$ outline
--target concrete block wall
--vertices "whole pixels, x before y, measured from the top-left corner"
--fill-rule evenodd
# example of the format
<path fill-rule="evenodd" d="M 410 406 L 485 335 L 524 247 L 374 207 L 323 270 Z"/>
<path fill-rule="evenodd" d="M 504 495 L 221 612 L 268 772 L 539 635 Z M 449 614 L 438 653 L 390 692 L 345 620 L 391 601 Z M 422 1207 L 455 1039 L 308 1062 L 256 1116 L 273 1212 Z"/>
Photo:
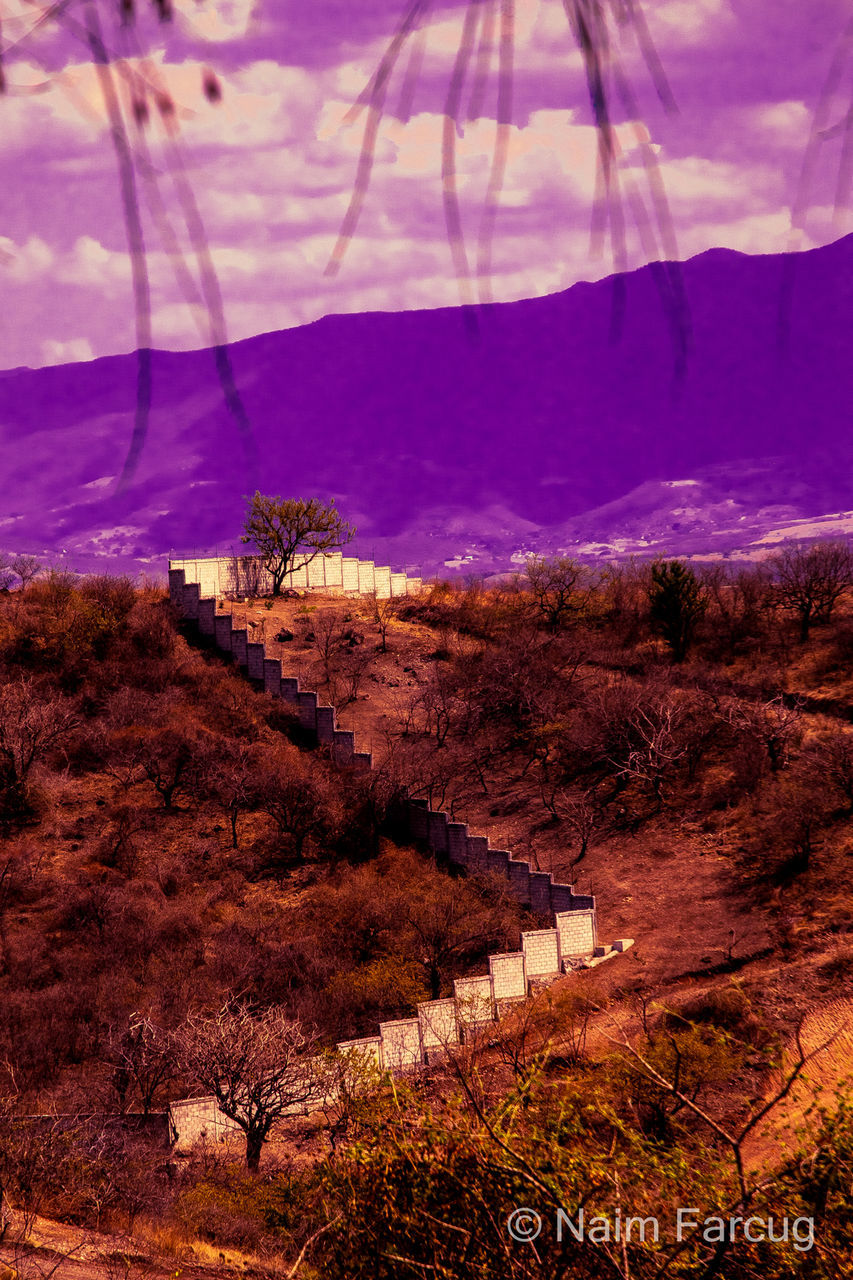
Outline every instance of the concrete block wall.
<path fill-rule="evenodd" d="M 198 584 L 192 583 L 188 583 L 183 586 L 181 608 L 185 617 L 192 619 L 197 620 L 200 595 L 200 588 Z"/>
<path fill-rule="evenodd" d="M 248 667 L 248 654 L 247 650 L 248 642 L 246 628 L 234 628 L 232 625 L 231 642 L 231 651 L 235 661 L 243 668 Z"/>
<path fill-rule="evenodd" d="M 429 810 L 427 816 L 427 838 L 430 845 L 436 852 L 447 853 L 449 845 L 448 828 L 448 818 L 446 813 Z"/>
<path fill-rule="evenodd" d="M 198 614 L 198 623 L 199 631 L 204 635 L 211 637 L 215 634 L 215 618 L 216 602 L 214 598 L 207 597 L 199 599 Z"/>
<path fill-rule="evenodd" d="M 522 948 L 525 960 L 525 969 L 528 980 L 555 976 L 561 972 L 561 962 L 558 939 L 558 931 L 554 929 L 523 932 L 521 936 Z"/>
<path fill-rule="evenodd" d="M 230 653 L 232 642 L 232 618 L 230 613 L 226 614 L 215 614 L 214 635 L 214 641 L 217 648 L 224 652 Z"/>
<path fill-rule="evenodd" d="M 264 671 L 264 688 L 267 693 L 274 697 L 281 698 L 281 684 L 282 678 L 281 663 L 279 659 L 265 658 L 263 663 Z"/>
<path fill-rule="evenodd" d="M 382 1069 L 381 1036 L 362 1038 L 338 1043 L 337 1047 L 338 1053 L 345 1057 L 352 1057 L 360 1060 L 367 1065 Z"/>
<path fill-rule="evenodd" d="M 512 893 L 523 905 L 527 906 L 531 905 L 530 884 L 530 868 L 528 863 L 520 860 L 509 859 L 507 871 Z"/>
<path fill-rule="evenodd" d="M 238 1125 L 220 1110 L 215 1096 L 174 1101 L 169 1105 L 168 1118 L 174 1154 L 187 1155 L 199 1144 L 210 1146 L 214 1144 L 237 1145 L 242 1148 L 245 1142 L 245 1133 Z M 318 1083 L 312 1094 L 304 1100 L 286 1107 L 283 1114 L 288 1115 L 308 1114 L 321 1106 L 336 1093 L 336 1086 L 331 1080 L 323 1084 Z M 314 1063 L 309 1063 L 308 1070 L 313 1071 Z M 378 1053 L 373 1060 L 379 1065 Z"/>
<path fill-rule="evenodd" d="M 488 850 L 489 842 L 487 837 L 468 835 L 468 868 L 470 873 L 481 873 L 488 870 Z"/>
<path fill-rule="evenodd" d="M 305 730 L 316 733 L 317 723 L 317 710 L 318 696 L 316 692 L 310 691 L 299 691 L 298 696 L 298 710 L 300 723 Z"/>
<path fill-rule="evenodd" d="M 316 556 L 307 563 L 298 558 L 283 584 L 285 589 L 338 593 L 366 594 L 375 592 L 383 598 L 415 594 L 423 589 L 422 579 L 384 566 L 375 566 L 373 561 L 344 556 L 340 550 Z M 260 556 L 237 556 L 241 567 L 235 568 L 235 556 L 170 559 L 170 574 L 184 574 L 183 584 L 198 586 L 202 597 L 255 594 L 253 587 L 263 595 L 272 591 L 272 577 L 260 562 Z M 170 575 L 170 598 L 176 607 L 181 608 L 182 600 L 173 588 Z M 252 562 L 251 572 L 246 573 L 247 562 Z"/>
<path fill-rule="evenodd" d="M 247 673 L 250 679 L 264 682 L 265 644 L 249 641 L 247 645 Z"/>
<path fill-rule="evenodd" d="M 502 875 L 508 877 L 509 869 L 510 855 L 508 851 L 488 849 L 487 853 L 486 864 L 486 869 L 494 874 Z"/>
<path fill-rule="evenodd" d="M 373 562 L 359 561 L 357 566 L 358 580 L 358 590 L 360 594 L 370 594 L 376 591 L 375 576 L 375 567 Z"/>
<path fill-rule="evenodd" d="M 493 955 L 489 957 L 489 966 L 493 997 L 496 1002 L 509 999 L 524 999 L 528 993 L 525 969 L 524 952 Z"/>
<path fill-rule="evenodd" d="M 185 572 L 182 568 L 172 567 L 172 561 L 168 571 L 168 576 L 170 603 L 180 612 L 182 612 L 182 595 L 183 587 L 187 579 Z"/>
<path fill-rule="evenodd" d="M 420 1018 L 414 1018 L 396 1021 L 380 1023 L 381 1051 L 383 1069 L 393 1072 L 416 1068 L 422 1064 L 423 1060 L 420 1037 Z"/>
<path fill-rule="evenodd" d="M 454 981 L 454 996 L 457 1006 L 457 1020 L 463 1032 L 494 1021 L 494 996 L 491 975 L 458 979 Z"/>
<path fill-rule="evenodd" d="M 419 1004 L 417 1017 L 382 1023 L 379 1035 L 340 1043 L 340 1053 L 362 1053 L 386 1071 L 410 1071 L 478 1027 L 494 1021 L 506 1003 L 526 998 L 531 982 L 547 980 L 581 960 L 594 963 L 631 945 L 631 939 L 619 940 L 610 949 L 597 946 L 595 899 L 589 895 L 576 895 L 570 885 L 555 883 L 550 874 L 533 870 L 527 862 L 514 859 L 508 851 L 490 849 L 488 838 L 470 834 L 467 824 L 451 820 L 446 812 L 433 810 L 420 798 L 409 800 L 409 826 L 412 835 L 468 874 L 496 873 L 506 878 L 510 891 L 539 915 L 552 916 L 556 927 L 522 933 L 521 950 L 489 957 L 489 974 L 455 980 L 453 998 Z M 320 705 L 316 691 L 302 689 L 297 678 L 282 675 L 280 659 L 267 658 L 264 644 L 248 641 L 246 627 L 233 627 L 233 617 L 210 611 L 213 601 L 200 597 L 198 583 L 185 584 L 182 570 L 169 566 L 170 599 L 223 651 L 230 654 L 272 696 L 278 696 L 298 710 L 300 723 L 330 749 L 336 763 L 365 771 L 372 767 L 371 753 L 355 751 L 354 733 L 337 728 L 334 707 Z M 237 1128 L 218 1113 L 214 1099 L 190 1099 L 178 1104 L 178 1130 L 189 1144 L 210 1133 L 217 1142 L 226 1130 Z M 362 581 L 362 563 L 341 560 L 341 584 L 352 581 L 354 563 Z M 369 572 L 375 585 L 373 563 Z"/>
<path fill-rule="evenodd" d="M 266 658 L 265 645 L 248 639 L 248 628 L 234 625 L 233 616 L 211 613 L 212 599 L 200 598 L 198 582 L 187 583 L 180 562 L 170 562 L 169 573 L 170 599 L 201 628 L 213 622 L 213 640 L 223 652 L 230 652 L 235 661 L 272 696 L 279 696 L 297 709 L 302 727 L 329 748 L 336 763 L 364 772 L 373 767 L 370 753 L 356 750 L 354 735 L 337 727 L 334 707 L 320 705 L 316 691 L 301 689 L 297 678 L 281 675 L 280 660 Z M 492 850 L 486 837 L 472 836 L 466 824 L 451 820 L 446 812 L 429 809 L 423 801 L 412 799 L 408 810 L 412 837 L 423 841 L 435 852 L 469 873 L 491 872 L 506 877 L 511 892 L 535 913 L 549 917 L 565 911 L 595 911 L 595 899 L 589 895 L 576 895 L 571 886 L 553 882 L 551 875 L 533 870 L 524 860 L 513 859 L 507 850 Z M 377 571 L 373 563 L 352 560 L 336 554 L 322 558 L 322 565 L 334 564 L 328 573 L 340 573 L 339 582 L 352 581 L 354 567 L 361 577 L 364 566 L 369 565 L 370 585 L 375 588 Z M 199 574 L 199 565 L 206 562 L 193 562 Z"/>
<path fill-rule="evenodd" d="M 409 828 L 413 838 L 427 842 L 429 838 L 429 811 L 425 801 L 411 800 L 409 806 Z"/>
<path fill-rule="evenodd" d="M 469 863 L 468 840 L 468 829 L 467 824 L 450 821 L 447 825 L 448 851 L 448 859 L 453 864 L 467 867 Z"/>
<path fill-rule="evenodd" d="M 584 957 L 593 954 L 597 943 L 596 933 L 595 910 L 575 910 L 557 913 L 555 919 L 559 940 L 560 955 L 563 962 L 575 958 Z"/>
<path fill-rule="evenodd" d="M 338 552 L 323 557 L 324 571 L 324 587 L 328 590 L 337 592 L 343 589 L 343 558 L 342 553 Z"/>
<path fill-rule="evenodd" d="M 540 985 L 554 980 L 565 970 L 575 968 L 580 960 L 589 969 L 634 945 L 632 939 L 620 939 L 607 947 L 595 946 L 594 914 L 591 910 L 558 914 L 556 928 L 523 932 L 521 936 L 521 951 L 496 954 L 488 957 L 489 974 L 455 979 L 453 997 L 419 1003 L 417 1020 L 410 1018 L 380 1024 L 380 1037 L 340 1043 L 336 1048 L 344 1055 L 363 1047 L 381 1069 L 392 1073 L 411 1070 L 416 1065 L 430 1065 L 453 1046 L 472 1037 L 488 1025 L 497 1022 L 514 1005 L 525 1000 Z"/>
<path fill-rule="evenodd" d="M 178 1154 L 189 1153 L 195 1145 L 203 1142 L 209 1145 L 226 1143 L 230 1140 L 239 1140 L 243 1135 L 239 1126 L 220 1111 L 213 1096 L 181 1100 L 170 1104 L 169 1110 L 175 1141 L 175 1149 Z"/>
<path fill-rule="evenodd" d="M 333 745 L 335 736 L 335 709 L 331 706 L 318 706 L 316 710 L 316 729 L 318 740 L 324 745 Z"/>
<path fill-rule="evenodd" d="M 459 1042 L 459 1033 L 456 1002 L 453 998 L 422 1002 L 417 1005 L 422 1054 L 426 1058 L 431 1053 L 435 1054 L 450 1046 Z"/>
<path fill-rule="evenodd" d="M 531 870 L 529 874 L 528 886 L 530 897 L 531 910 L 535 913 L 542 915 L 553 914 L 552 891 L 553 884 L 551 874 L 549 873 Z"/>

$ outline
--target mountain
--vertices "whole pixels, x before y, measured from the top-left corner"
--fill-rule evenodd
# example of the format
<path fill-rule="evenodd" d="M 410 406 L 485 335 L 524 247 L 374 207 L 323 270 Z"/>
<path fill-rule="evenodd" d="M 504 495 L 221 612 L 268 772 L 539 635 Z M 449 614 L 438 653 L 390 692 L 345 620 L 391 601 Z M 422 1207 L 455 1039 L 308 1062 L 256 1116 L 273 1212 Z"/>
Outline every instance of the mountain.
<path fill-rule="evenodd" d="M 359 530 L 358 551 L 430 572 L 447 560 L 482 572 L 503 568 L 535 549 L 593 556 L 614 551 L 749 555 L 801 528 L 853 529 L 853 452 L 847 420 L 853 387 L 853 236 L 802 254 L 753 256 L 715 249 L 678 266 L 659 264 L 547 297 L 490 306 L 474 314 L 457 309 L 337 316 L 237 343 L 231 348 L 235 377 L 251 421 L 257 460 L 250 470 L 238 430 L 224 403 L 211 352 L 155 353 L 152 423 L 136 477 L 123 494 L 112 493 L 127 450 L 134 407 L 136 364 L 133 354 L 38 370 L 17 369 L 0 374 L 0 448 L 5 478 L 0 544 L 4 548 L 68 555 L 69 561 L 89 568 L 105 555 L 128 565 L 161 567 L 164 554 L 227 547 L 239 536 L 243 495 L 250 491 L 334 497 Z"/>

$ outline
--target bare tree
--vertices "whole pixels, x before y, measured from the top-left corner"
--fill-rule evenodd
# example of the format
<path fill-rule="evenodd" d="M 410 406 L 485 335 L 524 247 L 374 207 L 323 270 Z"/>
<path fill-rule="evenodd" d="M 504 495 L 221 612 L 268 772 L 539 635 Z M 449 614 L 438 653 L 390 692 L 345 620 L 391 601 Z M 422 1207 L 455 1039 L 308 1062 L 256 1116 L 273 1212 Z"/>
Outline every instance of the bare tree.
<path fill-rule="evenodd" d="M 202 774 L 202 784 L 226 813 L 230 823 L 233 849 L 238 848 L 238 822 L 240 815 L 255 808 L 258 803 L 258 778 L 257 753 L 253 744 L 234 739 L 223 742 L 211 756 Z"/>
<path fill-rule="evenodd" d="M 112 1084 L 123 1110 L 129 1089 L 135 1089 L 145 1115 L 149 1114 L 158 1091 L 175 1077 L 176 1069 L 174 1047 L 171 1038 L 147 1016 L 135 1013 L 130 1016 L 128 1024 L 120 1034 L 116 1032 L 112 1037 L 111 1056 L 113 1067 Z"/>
<path fill-rule="evenodd" d="M 593 787 L 574 795 L 568 794 L 559 786 L 546 786 L 544 774 L 541 785 L 543 802 L 555 819 L 565 825 L 576 839 L 576 851 L 568 865 L 571 871 L 586 857 L 590 847 L 603 826 L 603 815 Z"/>
<path fill-rule="evenodd" d="M 346 615 L 341 609 L 326 609 L 318 612 L 312 619 L 311 634 L 313 635 L 312 646 L 318 655 L 323 677 L 328 688 L 332 685 L 336 669 L 336 661 L 346 647 Z"/>
<path fill-rule="evenodd" d="M 762 640 L 767 634 L 772 625 L 776 602 L 772 588 L 772 576 L 766 564 L 742 568 L 734 573 L 724 564 L 702 566 L 701 582 L 710 604 L 712 624 L 708 629 L 711 642 L 722 652 L 735 653 Z"/>
<path fill-rule="evenodd" d="M 747 1143 L 758 1127 L 791 1093 L 798 1081 L 807 1079 L 804 1073 L 809 1062 L 835 1040 L 837 1032 L 809 1051 L 804 1048 L 801 1021 L 795 1035 L 796 1053 L 791 1067 L 781 1071 L 779 1083 L 766 1098 L 750 1105 L 746 1111 L 731 1119 L 718 1120 L 708 1107 L 699 1101 L 697 1090 L 686 1087 L 681 1072 L 682 1061 L 675 1036 L 668 1037 L 675 1051 L 668 1062 L 655 1061 L 649 1049 L 633 1044 L 623 1028 L 616 1028 L 612 1034 L 602 1032 L 604 1038 L 619 1049 L 623 1062 L 636 1076 L 654 1086 L 676 1107 L 689 1113 L 717 1139 L 730 1159 L 737 1186 L 737 1201 L 728 1211 L 744 1215 L 761 1191 L 763 1175 L 756 1177 L 747 1160 Z M 706 1278 L 722 1274 L 722 1265 L 734 1239 L 733 1233 L 723 1233 L 703 1274 Z M 729 1215 L 721 1209 L 721 1217 Z M 738 1043 L 729 1037 L 730 1044 Z"/>
<path fill-rule="evenodd" d="M 799 703 L 787 704 L 781 694 L 765 702 L 757 704 L 740 701 L 733 702 L 728 708 L 725 717 L 740 739 L 750 740 L 765 752 L 771 773 L 776 774 L 787 766 L 791 749 L 802 736 L 802 707 Z"/>
<path fill-rule="evenodd" d="M 439 999 L 443 980 L 467 958 L 473 957 L 491 945 L 503 943 L 508 929 L 503 904 L 499 898 L 493 901 L 484 898 L 464 879 L 457 880 L 441 877 L 410 886 L 400 895 L 399 914 L 401 923 L 411 934 L 411 953 L 421 967 L 428 985 L 431 999 Z"/>
<path fill-rule="evenodd" d="M 38 575 L 43 572 L 44 566 L 36 556 L 28 555 L 17 555 L 10 560 L 10 568 L 20 581 L 22 591 L 26 589 Z"/>
<path fill-rule="evenodd" d="M 141 768 L 163 802 L 165 809 L 171 811 L 177 796 L 180 792 L 191 793 L 198 781 L 200 769 L 200 744 L 198 736 L 193 730 L 177 724 L 143 730 L 141 735 L 147 747 L 141 762 Z"/>
<path fill-rule="evenodd" d="M 387 652 L 387 635 L 389 624 L 396 615 L 396 601 L 391 597 L 380 597 L 374 593 L 371 598 L 372 618 L 378 630 L 380 638 L 379 648 L 382 653 Z"/>
<path fill-rule="evenodd" d="M 392 775 L 399 784 L 407 786 L 411 795 L 425 798 L 431 808 L 440 809 L 448 805 L 452 814 L 460 802 L 460 790 L 477 782 L 481 791 L 486 791 L 480 761 L 468 744 L 448 743 L 440 747 L 428 738 L 410 739 L 404 742 L 389 735 L 386 741 L 386 755 Z"/>
<path fill-rule="evenodd" d="M 583 565 L 567 557 L 556 557 L 552 559 L 535 555 L 528 558 L 526 565 L 526 574 L 532 596 L 539 612 L 551 629 L 556 630 L 581 614 L 586 602 L 580 588 L 584 575 Z"/>
<path fill-rule="evenodd" d="M 0 552 L 0 590 L 7 591 L 13 585 L 16 576 L 7 553 Z"/>
<path fill-rule="evenodd" d="M 174 1034 L 180 1062 L 184 1071 L 214 1096 L 221 1111 L 243 1130 L 246 1136 L 246 1159 L 249 1170 L 257 1171 L 263 1147 L 274 1124 L 301 1107 L 321 1105 L 327 1089 L 320 1058 L 313 1054 L 317 1038 L 278 1008 L 270 1008 L 258 1015 L 234 1005 L 225 1007 L 214 1015 L 192 1015 Z"/>
<path fill-rule="evenodd" d="M 457 727 L 460 717 L 465 711 L 464 703 L 459 698 L 459 682 L 454 670 L 442 663 L 432 672 L 428 683 L 413 695 L 414 722 L 418 730 L 434 739 L 436 746 L 442 746 Z"/>
<path fill-rule="evenodd" d="M 772 560 L 772 564 L 776 578 L 776 594 L 781 605 L 799 618 L 800 630 L 799 637 L 802 644 L 808 639 L 812 625 L 829 621 L 836 605 L 843 594 L 853 586 L 853 553 L 847 543 L 839 541 L 826 541 L 807 546 L 788 547 Z"/>
<path fill-rule="evenodd" d="M 263 495 L 257 490 L 253 497 L 248 499 L 242 543 L 257 546 L 264 566 L 271 577 L 273 596 L 279 596 L 287 577 L 294 566 L 297 553 L 301 565 L 307 565 L 319 554 L 347 544 L 354 538 L 356 530 L 345 521 L 336 509 L 334 498 L 325 504 L 315 497 L 307 501 L 299 499 L 283 499 L 279 496 Z"/>
<path fill-rule="evenodd" d="M 61 698 L 42 700 L 32 679 L 22 679 L 0 686 L 0 820 L 4 815 L 13 817 L 27 807 L 27 784 L 33 766 L 51 750 L 59 746 L 79 723 L 78 715 L 70 703 Z"/>
<path fill-rule="evenodd" d="M 337 1150 L 338 1144 L 354 1130 L 368 1132 L 375 1115 L 374 1106 L 385 1083 L 380 1067 L 372 1056 L 354 1049 L 340 1053 L 336 1059 L 330 1060 L 329 1069 L 330 1085 L 320 1105 L 326 1120 L 329 1143 L 333 1152 Z"/>
<path fill-rule="evenodd" d="M 372 657 L 370 650 L 360 645 L 345 648 L 342 652 L 331 688 L 331 699 L 338 708 L 344 708 L 357 701 L 362 684 L 369 669 Z"/>

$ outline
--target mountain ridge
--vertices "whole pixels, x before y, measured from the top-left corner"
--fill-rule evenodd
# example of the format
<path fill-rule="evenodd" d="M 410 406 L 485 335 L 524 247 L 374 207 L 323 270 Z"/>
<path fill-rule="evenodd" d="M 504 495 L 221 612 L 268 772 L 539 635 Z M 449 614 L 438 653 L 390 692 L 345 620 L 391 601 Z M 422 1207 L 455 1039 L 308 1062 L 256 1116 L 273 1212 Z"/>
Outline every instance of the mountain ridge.
<path fill-rule="evenodd" d="M 776 519 L 796 520 L 852 507 L 849 436 L 839 412 L 853 389 L 848 353 L 853 305 L 853 236 L 795 255 L 749 255 L 713 248 L 679 265 L 691 316 L 692 344 L 683 378 L 675 376 L 678 342 L 656 289 L 657 263 L 539 298 L 490 305 L 480 311 L 474 340 L 460 308 L 326 316 L 298 328 L 258 335 L 231 345 L 234 375 L 254 427 L 261 467 L 254 477 L 245 472 L 237 430 L 224 409 L 210 350 L 153 353 L 155 403 L 138 475 L 120 497 L 110 491 L 127 449 L 135 385 L 135 354 L 108 356 L 80 364 L 0 372 L 0 449 L 4 455 L 8 509 L 0 520 L 0 546 L 66 553 L 81 562 L 108 556 L 131 565 L 151 564 L 173 548 L 206 550 L 238 540 L 244 494 L 251 489 L 332 496 L 360 530 L 359 549 L 432 571 L 462 554 L 469 572 L 506 569 L 528 550 L 724 554 L 746 547 Z M 667 492 L 648 539 L 640 537 L 643 511 L 622 512 L 611 529 L 606 509 L 647 484 L 691 479 L 700 489 L 687 520 L 667 517 Z M 785 282 L 793 291 L 785 347 L 778 344 Z M 735 526 L 723 519 L 728 487 L 737 494 Z M 623 304 L 621 337 L 611 341 L 615 299 Z"/>

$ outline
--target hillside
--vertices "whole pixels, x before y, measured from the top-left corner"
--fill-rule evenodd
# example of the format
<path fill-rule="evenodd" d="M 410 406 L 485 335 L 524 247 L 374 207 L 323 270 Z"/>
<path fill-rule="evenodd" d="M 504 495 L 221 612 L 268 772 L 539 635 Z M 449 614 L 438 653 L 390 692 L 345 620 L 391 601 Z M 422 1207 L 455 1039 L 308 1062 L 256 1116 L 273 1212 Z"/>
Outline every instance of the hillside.
<path fill-rule="evenodd" d="M 86 1279 L 113 1276 L 106 1249 L 149 1275 L 211 1259 L 213 1275 L 249 1267 L 258 1275 L 407 1277 L 418 1272 L 377 1252 L 389 1238 L 460 1280 L 472 1274 L 470 1254 L 456 1240 L 472 1224 L 482 1276 L 608 1275 L 613 1271 L 599 1246 L 506 1254 L 505 1214 L 527 1202 L 548 1214 L 580 1193 L 610 1215 L 621 1200 L 648 1214 L 678 1201 L 723 1209 L 743 1196 L 722 1132 L 740 1133 L 796 1063 L 798 1026 L 816 1058 L 779 1113 L 744 1143 L 753 1211 L 820 1219 L 819 1276 L 846 1277 L 844 1184 L 820 1188 L 820 1168 L 852 1168 L 853 1142 L 846 1119 L 807 1118 L 814 1095 L 831 1104 L 844 1085 L 852 978 L 849 870 L 853 761 L 850 598 L 798 642 L 797 619 L 762 570 L 703 579 L 706 606 L 685 661 L 674 664 L 650 612 L 648 571 L 632 566 L 578 579 L 564 615 L 530 589 L 437 588 L 389 606 L 321 597 L 232 604 L 277 639 L 288 672 L 311 678 L 376 757 L 370 776 L 332 769 L 282 703 L 256 690 L 177 623 L 161 592 L 102 577 L 75 584 L 56 573 L 0 600 L 3 861 L 0 867 L 0 1183 L 14 1202 L 77 1229 L 104 1231 Z M 321 1047 L 403 1015 L 533 927 L 494 875 L 455 877 L 400 839 L 393 813 L 399 785 L 453 812 L 510 849 L 596 892 L 602 936 L 633 935 L 635 948 L 597 971 L 561 978 L 488 1037 L 391 1090 L 373 1080 L 326 1112 L 283 1125 L 256 1176 L 215 1152 L 182 1162 L 86 1128 L 38 1130 L 46 1161 L 26 1140 L 26 1117 L 134 1111 L 164 1102 L 199 1090 L 180 1054 L 155 1078 L 140 1071 L 131 1030 L 146 1018 L 155 1048 L 193 1017 L 235 1001 L 257 1016 L 274 1007 L 316 1031 Z M 725 1253 L 726 1280 L 790 1276 L 801 1258 L 796 1245 L 758 1249 L 734 1239 Z M 805 1122 L 821 1158 L 787 1164 L 787 1146 Z M 661 1258 L 638 1244 L 630 1256 L 631 1275 L 650 1280 Z M 670 1272 L 686 1278 L 712 1256 L 698 1240 Z M 77 1239 L 41 1223 L 44 1238 Z"/>
<path fill-rule="evenodd" d="M 752 257 L 720 249 L 700 255 L 680 268 L 689 313 L 675 329 L 660 299 L 660 264 L 545 298 L 495 305 L 479 312 L 473 327 L 458 309 L 328 317 L 304 327 L 250 339 L 232 348 L 236 378 L 253 426 L 259 469 L 248 471 L 239 434 L 223 406 L 211 352 L 155 353 L 152 425 L 136 481 L 122 497 L 109 496 L 128 447 L 135 383 L 133 356 L 0 375 L 0 436 L 9 497 L 0 537 L 9 549 L 65 553 L 73 564 L 96 566 L 95 556 L 160 570 L 160 557 L 233 542 L 245 494 L 259 482 L 264 491 L 332 495 L 359 530 L 359 551 L 430 572 L 451 559 L 467 571 L 491 572 L 530 550 L 568 549 L 592 557 L 606 551 L 658 551 L 712 555 L 742 550 L 772 530 L 839 512 L 850 526 L 849 442 L 838 413 L 851 397 L 850 346 L 853 237 L 798 255 Z M 680 344 L 689 347 L 683 374 L 678 372 Z"/>

